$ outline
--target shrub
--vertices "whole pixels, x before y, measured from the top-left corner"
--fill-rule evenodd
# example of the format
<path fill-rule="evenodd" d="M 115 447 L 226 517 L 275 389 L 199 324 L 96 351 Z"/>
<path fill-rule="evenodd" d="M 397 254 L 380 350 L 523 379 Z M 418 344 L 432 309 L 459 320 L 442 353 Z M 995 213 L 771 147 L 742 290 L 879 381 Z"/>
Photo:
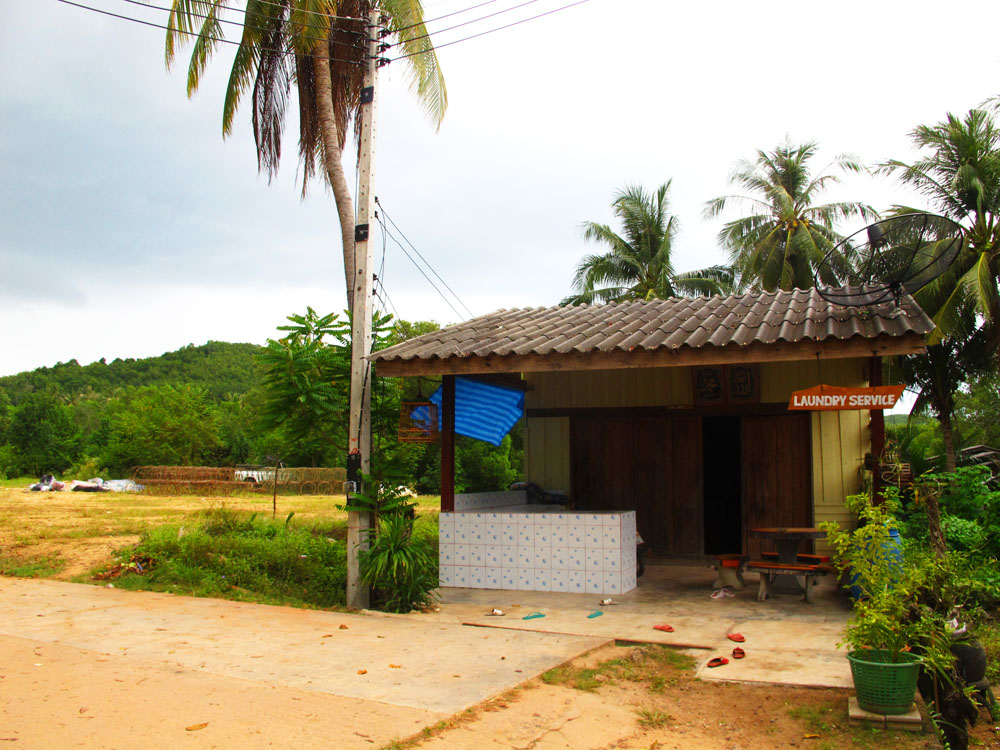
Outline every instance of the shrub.
<path fill-rule="evenodd" d="M 432 599 L 432 593 L 438 584 L 438 570 L 433 545 L 425 534 L 415 533 L 413 522 L 404 515 L 384 515 L 378 524 L 377 535 L 372 536 L 369 548 L 359 553 L 360 579 L 375 589 L 376 600 L 380 609 L 392 612 L 405 612 L 428 605 Z"/>
<path fill-rule="evenodd" d="M 153 565 L 145 575 L 125 575 L 117 586 L 158 590 L 178 590 L 189 594 L 289 604 L 299 606 L 332 607 L 344 604 L 346 581 L 345 543 L 314 533 L 309 527 L 298 527 L 288 522 L 260 520 L 254 516 L 223 509 L 214 509 L 205 513 L 205 520 L 193 529 L 174 526 L 160 527 L 145 534 L 137 546 L 120 554 L 124 559 L 136 554 L 152 557 Z"/>

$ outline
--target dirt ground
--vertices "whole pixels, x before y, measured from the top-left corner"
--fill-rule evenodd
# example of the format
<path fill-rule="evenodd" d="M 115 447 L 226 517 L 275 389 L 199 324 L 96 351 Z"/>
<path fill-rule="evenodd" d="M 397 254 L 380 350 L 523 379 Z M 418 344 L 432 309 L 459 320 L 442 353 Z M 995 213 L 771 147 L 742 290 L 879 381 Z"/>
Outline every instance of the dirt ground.
<path fill-rule="evenodd" d="M 825 690 L 700 681 L 693 677 L 693 671 L 674 664 L 649 663 L 648 653 L 640 647 L 609 646 L 578 659 L 558 671 L 440 723 L 388 748 L 517 748 L 543 750 L 558 748 L 704 748 L 708 750 L 741 750 L 753 748 L 919 748 L 938 746 L 931 735 L 849 727 L 846 705 L 851 691 Z M 118 493 L 28 493 L 19 488 L 0 488 L 0 567 L 6 570 L 36 562 L 36 574 L 66 580 L 86 581 L 88 572 L 110 562 L 111 551 L 135 542 L 143 530 L 164 523 L 183 523 L 186 517 L 213 505 L 270 513 L 271 497 L 164 497 Z M 278 497 L 278 514 L 285 515 L 293 509 L 299 517 L 339 517 L 335 507 L 340 497 Z M 985 714 L 973 737 L 973 747 L 1000 747 L 1000 731 Z M 317 710 L 321 710 L 322 696 L 316 696 Z M 0 741 L 11 739 L 0 729 Z"/>

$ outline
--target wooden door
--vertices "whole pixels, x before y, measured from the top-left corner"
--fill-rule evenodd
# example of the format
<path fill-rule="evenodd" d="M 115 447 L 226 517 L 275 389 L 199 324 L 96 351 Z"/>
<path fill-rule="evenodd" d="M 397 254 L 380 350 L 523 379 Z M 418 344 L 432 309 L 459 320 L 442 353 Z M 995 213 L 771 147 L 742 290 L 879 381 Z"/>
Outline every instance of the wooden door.
<path fill-rule="evenodd" d="M 742 417 L 741 422 L 741 439 L 744 522 L 744 550 L 753 557 L 759 557 L 762 547 L 762 540 L 750 538 L 748 532 L 750 528 L 775 526 L 806 527 L 813 525 L 813 508 L 811 486 L 810 418 L 807 413 L 783 416 Z M 771 549 L 765 540 L 762 548 Z"/>
<path fill-rule="evenodd" d="M 699 555 L 702 551 L 702 451 L 700 418 L 578 416 L 571 419 L 571 481 L 573 498 L 579 508 L 636 510 L 638 531 L 657 554 Z"/>

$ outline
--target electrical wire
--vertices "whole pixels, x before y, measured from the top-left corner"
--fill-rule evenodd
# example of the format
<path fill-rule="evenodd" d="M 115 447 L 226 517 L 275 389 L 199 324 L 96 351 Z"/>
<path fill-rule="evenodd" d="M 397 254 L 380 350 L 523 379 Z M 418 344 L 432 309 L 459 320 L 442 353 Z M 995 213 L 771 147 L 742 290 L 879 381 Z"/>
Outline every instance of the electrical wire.
<path fill-rule="evenodd" d="M 120 1 L 141 7 L 174 13 L 174 8 L 154 5 L 144 0 L 122 0 Z M 257 31 L 269 31 L 260 27 L 247 25 L 245 21 L 241 22 L 218 18 L 218 22 L 242 27 Z M 323 25 L 302 23 L 295 25 L 309 28 L 313 28 L 325 31 L 330 31 L 330 24 Z M 360 36 L 367 38 L 366 33 L 337 28 L 336 31 Z M 188 11 L 182 15 L 199 18 L 208 19 L 208 15 Z M 244 8 L 226 7 L 225 10 L 234 11 L 245 15 L 249 12 Z M 364 22 L 364 19 L 348 17 L 331 17 L 331 19 L 350 20 Z M 269 5 L 277 5 L 273 3 L 265 3 Z M 264 0 L 257 0 L 263 3 Z"/>
<path fill-rule="evenodd" d="M 387 228 L 380 216 L 378 220 L 384 232 L 396 243 L 417 269 L 421 273 L 431 286 L 460 319 L 464 320 L 464 317 L 446 297 L 406 249 Z"/>
<path fill-rule="evenodd" d="M 119 14 L 68 0 L 55 0 L 58 2 L 100 14 L 128 21 L 142 25 L 166 30 L 189 36 L 199 37 L 200 33 L 177 30 L 164 25 L 151 22 L 125 15 Z M 309 55 L 310 57 L 349 64 L 362 65 L 366 63 L 350 60 L 346 60 L 325 56 Z M 204 37 L 210 41 L 223 43 L 238 46 L 243 46 L 242 42 L 230 40 L 220 37 Z M 283 50 L 261 47 L 260 50 L 264 52 L 273 52 L 284 55 L 295 55 L 294 50 Z"/>
<path fill-rule="evenodd" d="M 435 18 L 423 20 L 421 23 L 417 23 L 397 29 L 396 31 L 399 32 L 437 21 L 474 10 L 481 7 L 497 2 L 497 0 L 486 0 L 486 1 L 466 8 L 439 16 Z"/>
<path fill-rule="evenodd" d="M 405 40 L 411 42 L 426 38 L 428 38 L 433 35 L 442 33 L 483 21 L 488 19 L 517 9 L 537 2 L 540 0 L 527 0 L 518 4 L 478 18 L 441 29 Z M 391 46 L 397 46 L 403 43 L 402 41 L 393 42 Z"/>
<path fill-rule="evenodd" d="M 565 10 L 569 8 L 589 2 L 589 0 L 578 0 L 576 1 L 552 10 L 473 35 L 456 40 L 440 44 L 436 44 L 430 49 L 399 55 L 389 59 L 389 62 L 404 59 L 434 52 L 439 49 L 483 36 L 515 26 Z"/>
<path fill-rule="evenodd" d="M 381 209 L 385 217 L 393 227 L 427 266 L 435 276 L 454 297 L 459 304 L 468 312 L 469 317 L 476 317 L 470 309 L 436 271 L 430 263 L 419 251 L 390 217 L 376 195 L 375 202 Z"/>

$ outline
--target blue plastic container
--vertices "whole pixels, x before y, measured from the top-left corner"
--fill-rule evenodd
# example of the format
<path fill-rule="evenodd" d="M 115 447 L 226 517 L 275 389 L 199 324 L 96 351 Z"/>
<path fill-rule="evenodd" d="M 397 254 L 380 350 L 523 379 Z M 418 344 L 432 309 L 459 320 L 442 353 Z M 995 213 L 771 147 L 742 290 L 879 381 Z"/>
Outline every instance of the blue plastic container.
<path fill-rule="evenodd" d="M 900 535 L 897 529 L 893 528 L 888 531 L 889 539 L 881 545 L 882 555 L 895 561 L 896 568 L 901 572 L 902 568 L 902 557 L 901 540 Z M 857 582 L 861 575 L 855 572 L 851 579 L 851 585 L 849 592 L 852 599 L 856 601 L 860 599 L 864 594 L 863 588 Z M 894 576 L 892 580 L 898 580 L 898 577 Z"/>

